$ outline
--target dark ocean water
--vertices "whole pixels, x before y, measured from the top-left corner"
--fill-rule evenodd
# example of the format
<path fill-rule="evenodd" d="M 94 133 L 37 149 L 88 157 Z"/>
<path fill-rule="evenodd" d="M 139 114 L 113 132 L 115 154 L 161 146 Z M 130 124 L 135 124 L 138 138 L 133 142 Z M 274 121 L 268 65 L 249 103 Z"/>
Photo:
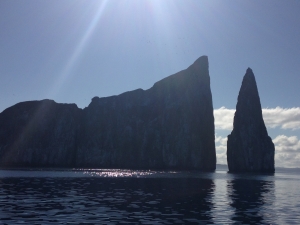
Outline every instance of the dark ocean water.
<path fill-rule="evenodd" d="M 275 175 L 255 175 L 247 174 L 242 175 L 228 174 L 225 167 L 218 167 L 216 173 L 204 173 L 192 171 L 144 171 L 122 170 L 54 170 L 33 171 L 17 170 L 0 170 L 0 224 L 300 224 L 300 181 L 299 170 L 294 169 L 277 169 Z"/>

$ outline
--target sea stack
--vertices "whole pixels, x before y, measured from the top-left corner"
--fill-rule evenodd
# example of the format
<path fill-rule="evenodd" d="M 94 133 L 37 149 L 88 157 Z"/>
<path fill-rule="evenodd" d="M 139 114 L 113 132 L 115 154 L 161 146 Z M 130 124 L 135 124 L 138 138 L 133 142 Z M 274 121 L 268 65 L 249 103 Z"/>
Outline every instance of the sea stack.
<path fill-rule="evenodd" d="M 274 153 L 275 149 L 272 140 L 268 135 L 266 127 L 264 123 L 259 95 L 255 78 L 252 70 L 248 68 L 244 77 L 242 83 L 238 97 L 234 119 L 233 130 L 229 136 L 228 134 L 227 149 L 227 157 L 229 172 L 265 172 L 270 173 L 274 172 Z"/>

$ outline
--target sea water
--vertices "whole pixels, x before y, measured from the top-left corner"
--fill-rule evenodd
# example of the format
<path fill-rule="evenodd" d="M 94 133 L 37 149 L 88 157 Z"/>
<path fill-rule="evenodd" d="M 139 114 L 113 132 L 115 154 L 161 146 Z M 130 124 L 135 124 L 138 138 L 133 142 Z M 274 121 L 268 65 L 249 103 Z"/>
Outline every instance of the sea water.
<path fill-rule="evenodd" d="M 39 170 L 0 170 L 0 224 L 300 224 L 300 179 L 299 170 L 293 169 L 277 169 L 274 175 L 236 174 L 230 174 L 225 167 L 218 166 L 215 173 L 207 173 L 195 171 L 147 171 L 107 169 Z"/>

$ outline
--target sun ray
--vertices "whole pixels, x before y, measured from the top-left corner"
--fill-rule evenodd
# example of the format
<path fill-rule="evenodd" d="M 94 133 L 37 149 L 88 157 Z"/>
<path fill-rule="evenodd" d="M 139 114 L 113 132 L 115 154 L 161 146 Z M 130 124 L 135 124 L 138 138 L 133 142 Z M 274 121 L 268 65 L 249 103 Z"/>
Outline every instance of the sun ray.
<path fill-rule="evenodd" d="M 79 58 L 87 44 L 95 29 L 102 15 L 108 0 L 102 0 L 100 4 L 96 13 L 93 19 L 87 28 L 79 42 L 77 46 L 74 50 L 66 64 L 61 72 L 54 85 L 50 92 L 49 96 L 55 97 L 59 92 L 66 81 L 70 78 L 72 70 L 74 67 Z"/>

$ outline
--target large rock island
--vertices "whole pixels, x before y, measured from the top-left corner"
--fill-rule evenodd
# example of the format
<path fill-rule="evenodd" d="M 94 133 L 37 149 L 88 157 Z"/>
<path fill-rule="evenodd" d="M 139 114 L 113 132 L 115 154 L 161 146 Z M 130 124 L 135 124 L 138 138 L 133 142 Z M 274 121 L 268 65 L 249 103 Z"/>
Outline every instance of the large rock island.
<path fill-rule="evenodd" d="M 256 82 L 252 69 L 248 68 L 244 77 L 242 83 L 238 97 L 234 119 L 233 130 L 229 136 L 228 134 L 227 151 L 227 157 L 229 172 L 274 172 L 274 153 L 275 149 L 272 140 L 268 135 L 266 127 L 263 118 L 261 105 Z"/>
<path fill-rule="evenodd" d="M 74 104 L 58 104 L 51 100 L 34 101 L 19 103 L 3 111 L 0 115 L 0 166 L 80 167 L 117 168 L 157 169 L 193 169 L 211 171 L 215 170 L 216 160 L 214 137 L 214 122 L 212 100 L 208 67 L 208 60 L 207 56 L 202 56 L 186 69 L 155 83 L 153 87 L 145 91 L 141 89 L 124 93 L 120 95 L 102 98 L 94 97 L 89 106 L 82 110 Z"/>

